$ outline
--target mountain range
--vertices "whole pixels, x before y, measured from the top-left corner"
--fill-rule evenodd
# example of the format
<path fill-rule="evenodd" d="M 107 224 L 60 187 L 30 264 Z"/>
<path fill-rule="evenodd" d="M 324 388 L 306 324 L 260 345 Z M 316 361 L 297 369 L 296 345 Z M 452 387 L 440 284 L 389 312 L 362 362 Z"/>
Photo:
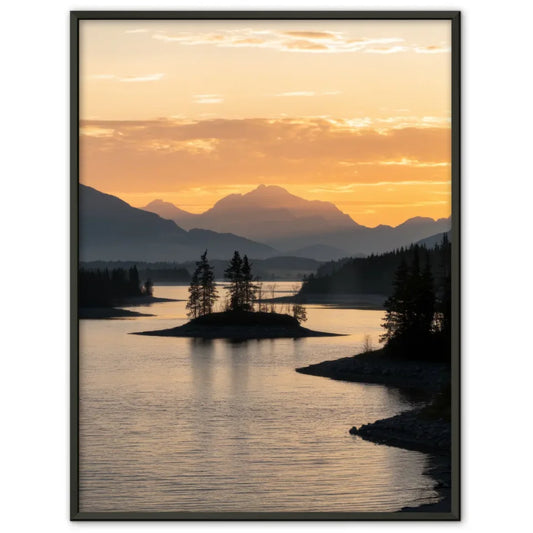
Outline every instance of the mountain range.
<path fill-rule="evenodd" d="M 290 193 L 282 187 L 261 185 L 246 194 L 231 194 L 221 199 L 211 208 L 200 214 L 193 214 L 162 200 L 155 200 L 142 208 L 171 220 L 185 229 L 200 228 L 233 233 L 268 245 L 285 254 L 322 260 L 329 260 L 347 256 L 363 255 L 391 250 L 449 230 L 451 225 L 449 217 L 436 220 L 425 217 L 414 217 L 395 227 L 383 225 L 372 228 L 360 225 L 330 202 L 303 199 Z"/>
<path fill-rule="evenodd" d="M 157 200 L 142 208 L 133 207 L 119 198 L 80 184 L 79 199 L 80 261 L 194 261 L 208 248 L 210 259 L 228 259 L 236 249 L 254 259 L 264 259 L 279 256 L 309 258 L 320 261 L 334 260 L 349 256 L 353 257 L 392 250 L 450 230 L 450 219 L 413 218 L 395 227 L 383 225 L 371 228 L 360 225 L 330 202 L 310 201 L 300 198 L 277 186 L 260 186 L 247 194 L 232 194 L 221 199 L 210 209 L 200 214 L 190 213 L 162 200 Z"/>
<path fill-rule="evenodd" d="M 93 188 L 79 184 L 79 238 L 80 261 L 104 260 L 109 261 L 122 260 L 145 261 L 183 261 L 197 259 L 204 250 L 208 249 L 210 258 L 226 259 L 236 250 L 255 258 L 266 258 L 277 254 L 276 250 L 266 245 L 229 233 L 220 233 L 204 229 L 194 229 L 187 231 L 180 227 L 173 221 L 165 219 L 154 213 L 135 208 L 115 196 L 105 194 Z"/>

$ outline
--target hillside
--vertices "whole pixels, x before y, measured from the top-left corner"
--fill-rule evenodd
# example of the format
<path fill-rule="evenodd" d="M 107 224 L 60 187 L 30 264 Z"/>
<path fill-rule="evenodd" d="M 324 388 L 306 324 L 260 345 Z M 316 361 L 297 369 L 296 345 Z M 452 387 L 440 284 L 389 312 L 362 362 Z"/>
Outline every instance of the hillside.
<path fill-rule="evenodd" d="M 450 229 L 450 219 L 435 220 L 425 217 L 414 217 L 395 227 L 382 225 L 372 228 L 360 225 L 330 202 L 307 200 L 292 194 L 282 187 L 261 185 L 246 194 L 231 194 L 217 201 L 213 207 L 200 214 L 189 213 L 167 202 L 156 200 L 143 208 L 172 220 L 184 228 L 202 228 L 222 232 L 230 232 L 270 245 L 285 254 L 324 260 L 382 252 L 410 244 Z"/>
<path fill-rule="evenodd" d="M 208 249 L 210 258 L 226 259 L 237 249 L 243 254 L 260 258 L 275 255 L 277 251 L 269 246 L 229 233 L 223 234 L 207 230 L 198 230 L 186 231 L 174 222 L 163 218 L 156 214 L 133 207 L 116 197 L 79 184 L 79 248 L 81 261 L 103 260 L 108 261 L 119 260 L 128 261 L 183 261 L 197 259 L 204 250 Z"/>

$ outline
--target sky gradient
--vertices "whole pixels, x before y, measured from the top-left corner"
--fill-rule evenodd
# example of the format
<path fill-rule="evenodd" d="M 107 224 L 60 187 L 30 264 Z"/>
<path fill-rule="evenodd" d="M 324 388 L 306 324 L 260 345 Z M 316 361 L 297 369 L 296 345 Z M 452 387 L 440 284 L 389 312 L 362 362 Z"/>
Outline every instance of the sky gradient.
<path fill-rule="evenodd" d="M 227 193 L 247 192 L 261 183 L 279 185 L 304 198 L 330 200 L 359 223 L 371 226 L 383 223 L 396 225 L 413 216 L 446 217 L 451 212 L 451 91 L 450 21 L 81 21 L 80 30 L 80 181 L 140 207 L 159 197 L 191 212 L 202 212 Z"/>

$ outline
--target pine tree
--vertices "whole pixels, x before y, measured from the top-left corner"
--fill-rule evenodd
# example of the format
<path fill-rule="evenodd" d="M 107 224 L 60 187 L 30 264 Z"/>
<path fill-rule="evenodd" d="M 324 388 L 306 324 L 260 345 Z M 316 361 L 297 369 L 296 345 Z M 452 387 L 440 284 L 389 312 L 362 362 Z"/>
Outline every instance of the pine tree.
<path fill-rule="evenodd" d="M 189 298 L 186 306 L 189 318 L 196 318 L 213 312 L 214 304 L 218 296 L 215 281 L 213 268 L 209 263 L 207 259 L 207 249 L 202 255 L 200 261 L 197 261 L 195 270 L 191 278 L 189 289 Z"/>
<path fill-rule="evenodd" d="M 449 337 L 451 336 L 451 244 L 446 233 L 445 233 L 440 244 L 437 248 L 440 262 L 440 266 L 442 274 L 440 278 L 437 282 L 436 307 L 437 315 L 436 330 Z"/>
<path fill-rule="evenodd" d="M 393 295 L 385 302 L 386 314 L 385 320 L 382 325 L 386 331 L 381 337 L 380 341 L 386 341 L 386 347 L 390 353 L 404 357 L 412 357 L 429 356 L 423 352 L 431 351 L 431 337 L 433 329 L 435 310 L 435 295 L 429 254 L 426 254 L 426 264 L 424 270 L 420 270 L 419 245 L 411 248 L 413 258 L 411 268 L 408 268 L 406 262 L 402 261 L 395 274 Z"/>
<path fill-rule="evenodd" d="M 386 313 L 384 322 L 381 326 L 387 331 L 380 337 L 380 341 L 388 343 L 401 336 L 406 331 L 409 318 L 409 298 L 408 285 L 409 271 L 406 263 L 403 258 L 396 272 L 393 284 L 394 290 L 392 295 L 386 300 L 385 305 Z"/>
<path fill-rule="evenodd" d="M 189 297 L 186 306 L 187 312 L 187 316 L 194 319 L 200 316 L 200 300 L 201 290 L 200 286 L 199 271 L 197 267 L 192 276 L 188 291 L 189 293 Z"/>
<path fill-rule="evenodd" d="M 243 303 L 242 284 L 243 274 L 242 270 L 243 262 L 238 251 L 235 251 L 230 263 L 224 272 L 224 277 L 229 281 L 229 285 L 225 288 L 229 294 L 229 307 L 231 311 L 243 310 Z"/>
<path fill-rule="evenodd" d="M 149 296 L 153 296 L 153 281 L 152 283 L 151 279 L 148 279 L 144 282 L 143 287 L 143 292 L 144 294 Z"/>
<path fill-rule="evenodd" d="M 426 252 L 425 268 L 420 275 L 419 288 L 418 292 L 416 293 L 417 327 L 421 335 L 427 336 L 432 330 L 433 326 L 435 310 L 435 297 L 434 284 L 429 254 Z"/>
<path fill-rule="evenodd" d="M 245 310 L 252 310 L 257 297 L 257 292 L 258 288 L 253 277 L 251 269 L 251 265 L 246 254 L 243 258 L 241 273 L 242 271 L 242 281 L 241 279 L 242 287 L 241 291 L 242 293 L 242 308 Z"/>
<path fill-rule="evenodd" d="M 292 312 L 293 316 L 299 323 L 307 321 L 307 313 L 306 309 L 302 304 L 298 303 L 294 303 L 292 306 Z"/>
<path fill-rule="evenodd" d="M 207 249 L 202 255 L 199 263 L 197 263 L 197 267 L 199 270 L 200 294 L 200 310 L 202 315 L 208 314 L 213 312 L 214 304 L 218 297 L 214 274 L 214 270 L 207 260 Z"/>
<path fill-rule="evenodd" d="M 140 283 L 139 274 L 136 265 L 135 265 L 129 269 L 129 290 L 131 295 L 136 295 L 140 294 Z"/>

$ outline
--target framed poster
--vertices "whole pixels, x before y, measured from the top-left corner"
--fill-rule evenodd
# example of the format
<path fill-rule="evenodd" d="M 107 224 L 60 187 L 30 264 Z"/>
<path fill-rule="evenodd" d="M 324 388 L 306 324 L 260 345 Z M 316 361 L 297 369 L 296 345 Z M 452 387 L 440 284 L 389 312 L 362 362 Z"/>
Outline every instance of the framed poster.
<path fill-rule="evenodd" d="M 459 520 L 459 313 L 460 247 L 459 190 L 460 16 L 458 12 L 134 12 L 71 12 L 72 333 L 71 386 L 71 516 L 72 520 L 173 519 L 264 519 Z"/>

